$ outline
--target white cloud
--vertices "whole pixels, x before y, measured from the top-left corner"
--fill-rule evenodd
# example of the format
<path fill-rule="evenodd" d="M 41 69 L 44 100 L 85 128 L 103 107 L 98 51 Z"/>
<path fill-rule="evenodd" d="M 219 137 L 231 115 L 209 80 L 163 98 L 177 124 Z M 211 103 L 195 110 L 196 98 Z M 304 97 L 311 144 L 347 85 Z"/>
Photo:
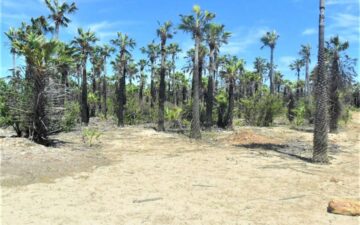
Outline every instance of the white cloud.
<path fill-rule="evenodd" d="M 117 32 L 126 30 L 125 27 L 142 24 L 142 22 L 140 21 L 130 21 L 132 20 L 126 21 L 114 21 L 110 22 L 106 20 L 95 23 L 86 24 L 82 24 L 74 20 L 69 25 L 67 29 L 66 29 L 69 34 L 76 36 L 78 28 L 82 28 L 85 30 L 89 30 L 95 32 L 96 36 L 100 38 L 100 42 L 104 42 L 104 39 L 115 38 Z M 129 34 L 129 32 L 126 33 Z"/>
<path fill-rule="evenodd" d="M 237 54 L 246 52 L 249 47 L 254 44 L 260 44 L 260 40 L 261 36 L 265 34 L 269 29 L 264 27 L 260 27 L 262 28 L 257 28 L 247 29 L 241 28 L 234 32 L 232 32 L 232 36 L 228 44 L 221 47 L 221 52 L 227 54 L 235 55 Z"/>
<path fill-rule="evenodd" d="M 313 28 L 309 28 L 305 29 L 302 33 L 302 35 L 312 35 L 317 33 L 317 30 Z"/>
<path fill-rule="evenodd" d="M 338 13 L 330 17 L 331 21 L 329 22 L 328 31 L 329 36 L 331 36 L 338 35 L 344 39 L 349 41 L 350 42 L 358 42 L 359 38 L 360 31 L 359 22 L 360 18 L 359 15 L 355 15 L 348 13 Z"/>

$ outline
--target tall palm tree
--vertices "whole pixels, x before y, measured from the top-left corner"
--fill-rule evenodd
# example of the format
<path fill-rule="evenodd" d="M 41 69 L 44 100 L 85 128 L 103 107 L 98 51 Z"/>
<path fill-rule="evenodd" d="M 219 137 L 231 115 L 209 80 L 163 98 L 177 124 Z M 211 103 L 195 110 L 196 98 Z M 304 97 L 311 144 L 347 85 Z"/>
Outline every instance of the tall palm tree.
<path fill-rule="evenodd" d="M 256 72 L 260 77 L 260 83 L 259 85 L 261 89 L 262 87 L 264 78 L 264 74 L 266 73 L 268 68 L 266 59 L 260 57 L 256 57 L 254 63 L 254 68 Z"/>
<path fill-rule="evenodd" d="M 240 73 L 244 70 L 244 66 L 245 62 L 243 60 L 239 59 L 236 57 L 231 57 L 233 58 L 228 58 L 225 65 L 224 66 L 224 71 L 222 71 L 222 73 L 223 77 L 227 80 L 228 84 L 228 108 L 226 118 L 226 127 L 230 129 L 234 128 L 233 127 L 233 121 L 234 97 L 234 90 L 236 81 L 239 77 Z"/>
<path fill-rule="evenodd" d="M 296 71 L 297 75 L 297 82 L 299 85 L 300 78 L 300 73 L 301 69 L 304 65 L 304 60 L 300 59 L 297 59 L 295 60 L 289 65 L 290 69 Z M 300 87 L 298 86 L 296 89 L 297 98 L 299 98 L 300 93 L 300 89 L 299 89 Z"/>
<path fill-rule="evenodd" d="M 164 115 L 164 106 L 166 98 L 166 85 L 165 81 L 166 67 L 166 54 L 167 56 L 166 43 L 167 39 L 169 39 L 173 37 L 173 32 L 171 31 L 172 23 L 168 21 L 161 25 L 159 29 L 157 29 L 157 34 L 161 41 L 160 47 L 161 55 L 161 63 L 160 74 L 159 95 L 159 109 L 158 114 L 159 112 L 158 125 L 158 130 L 161 131 L 165 131 L 164 120 L 165 120 Z"/>
<path fill-rule="evenodd" d="M 58 39 L 59 35 L 59 30 L 60 26 L 62 26 L 67 27 L 68 25 L 71 21 L 70 19 L 66 17 L 66 14 L 70 14 L 74 13 L 77 9 L 75 2 L 74 2 L 69 5 L 68 3 L 64 2 L 60 5 L 59 4 L 58 0 L 52 0 L 54 1 L 49 0 L 45 0 L 45 2 L 52 14 L 47 17 L 50 18 L 54 21 L 55 25 L 55 38 Z"/>
<path fill-rule="evenodd" d="M 327 45 L 327 49 L 329 53 L 331 60 L 331 70 L 330 77 L 329 82 L 330 80 L 329 89 L 330 87 L 329 96 L 329 112 L 330 117 L 329 124 L 330 132 L 337 132 L 338 128 L 338 122 L 340 118 L 341 114 L 340 92 L 341 86 L 344 86 L 343 83 L 342 71 L 340 59 L 340 53 L 348 49 L 349 45 L 348 41 L 343 42 L 339 39 L 339 35 L 331 38 Z"/>
<path fill-rule="evenodd" d="M 227 44 L 228 40 L 232 33 L 224 31 L 225 26 L 221 24 L 210 23 L 207 27 L 206 32 L 206 40 L 209 47 L 209 74 L 208 79 L 206 112 L 206 120 L 205 125 L 208 129 L 213 125 L 212 119 L 212 115 L 214 99 L 214 88 L 215 90 L 214 80 L 216 76 L 216 61 L 222 44 Z"/>
<path fill-rule="evenodd" d="M 193 8 L 193 15 L 180 15 L 181 19 L 181 24 L 179 25 L 179 29 L 192 34 L 192 37 L 195 41 L 195 46 L 194 69 L 193 71 L 194 89 L 192 105 L 192 115 L 191 130 L 190 137 L 196 139 L 201 139 L 200 114 L 200 108 L 199 89 L 200 85 L 199 68 L 199 49 L 201 42 L 204 38 L 206 28 L 211 20 L 216 16 L 210 12 L 201 10 L 200 6 L 196 5 Z"/>
<path fill-rule="evenodd" d="M 151 101 L 150 106 L 153 107 L 156 100 L 156 92 L 154 78 L 155 80 L 155 75 L 156 61 L 159 55 L 160 49 L 160 45 L 154 43 L 156 42 L 153 41 L 149 44 L 148 44 L 146 48 L 144 47 L 141 48 L 142 53 L 143 53 L 148 55 L 151 66 L 150 88 Z"/>
<path fill-rule="evenodd" d="M 95 35 L 95 33 L 89 30 L 85 32 L 82 28 L 78 28 L 78 36 L 73 39 L 72 43 L 78 50 L 80 54 L 81 60 L 82 58 L 81 65 L 82 69 L 81 100 L 81 120 L 86 126 L 89 122 L 89 111 L 87 97 L 88 93 L 87 92 L 87 73 L 86 68 L 87 60 L 89 55 L 93 49 L 93 48 L 92 44 L 96 42 L 98 39 Z"/>
<path fill-rule="evenodd" d="M 101 54 L 103 58 L 103 68 L 102 87 L 102 104 L 103 104 L 101 108 L 102 108 L 102 112 L 105 118 L 107 118 L 107 78 L 107 60 L 111 55 L 111 54 L 115 52 L 115 48 L 112 47 L 106 44 L 104 44 L 102 48 L 102 50 Z"/>
<path fill-rule="evenodd" d="M 325 48 L 324 44 L 325 18 L 325 0 L 320 0 L 319 28 L 318 68 L 318 74 L 316 78 L 315 86 L 316 106 L 314 121 L 314 134 L 313 161 L 317 163 L 328 163 L 328 157 L 327 153 L 328 143 L 328 109 L 327 102 L 328 104 L 327 81 L 327 77 L 325 65 Z"/>
<path fill-rule="evenodd" d="M 311 62 L 310 55 L 311 57 L 311 45 L 309 44 L 305 44 L 307 45 L 301 45 L 301 49 L 299 53 L 299 54 L 304 62 L 305 66 L 305 94 L 308 95 L 310 91 L 309 76 L 309 66 Z"/>
<path fill-rule="evenodd" d="M 126 34 L 119 32 L 118 31 L 117 35 L 117 39 L 110 40 L 112 41 L 110 42 L 118 47 L 119 47 L 120 55 L 120 68 L 122 71 L 119 76 L 118 86 L 117 90 L 118 96 L 118 110 L 117 114 L 118 120 L 118 126 L 123 127 L 124 125 L 124 113 L 126 101 L 126 78 L 127 56 L 131 55 L 129 50 L 133 49 L 136 45 L 135 41 Z"/>
<path fill-rule="evenodd" d="M 268 46 L 270 49 L 270 70 L 269 74 L 270 84 L 270 92 L 273 93 L 274 93 L 274 81 L 273 77 L 274 71 L 274 50 L 276 46 L 279 35 L 275 32 L 277 31 L 273 31 L 271 32 L 267 32 L 261 39 L 262 44 L 263 42 L 263 46 L 260 48 L 262 49 L 266 46 Z"/>
<path fill-rule="evenodd" d="M 173 102 L 176 106 L 177 103 L 174 85 L 176 83 L 175 76 L 176 65 L 175 62 L 177 55 L 177 54 L 181 52 L 181 50 L 178 43 L 172 43 L 170 44 L 169 45 L 167 49 L 168 50 L 168 54 L 172 55 L 171 56 L 171 68 L 170 73 L 171 83 L 172 89 L 171 87 L 173 94 L 172 92 L 173 98 Z"/>
<path fill-rule="evenodd" d="M 141 59 L 140 61 L 139 59 L 138 66 L 140 67 L 139 72 L 140 72 L 139 81 L 140 79 L 139 88 L 139 98 L 141 105 L 143 101 L 144 90 L 146 79 L 146 75 L 144 73 L 145 68 L 148 64 L 148 63 L 145 59 Z"/>

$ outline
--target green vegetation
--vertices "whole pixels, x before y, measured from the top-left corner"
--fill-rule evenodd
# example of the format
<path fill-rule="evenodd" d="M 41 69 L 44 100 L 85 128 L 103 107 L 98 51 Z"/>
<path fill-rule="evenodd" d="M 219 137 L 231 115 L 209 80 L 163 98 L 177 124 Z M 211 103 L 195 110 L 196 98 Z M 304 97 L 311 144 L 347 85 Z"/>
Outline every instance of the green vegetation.
<path fill-rule="evenodd" d="M 42 144 L 48 143 L 48 134 L 61 131 L 70 131 L 79 123 L 87 126 L 91 118 L 99 117 L 104 120 L 116 118 L 118 126 L 146 123 L 157 124 L 158 131 L 166 131 L 165 121 L 182 127 L 187 126 L 191 138 L 200 139 L 202 128 L 210 129 L 216 126 L 223 129 L 233 129 L 234 125 L 273 126 L 276 116 L 287 117 L 291 123 L 298 126 L 315 124 L 314 145 L 314 160 L 318 162 L 327 162 L 326 150 L 327 146 L 327 129 L 335 133 L 338 129 L 339 122 L 346 124 L 350 117 L 350 107 L 360 108 L 360 85 L 354 82 L 356 63 L 356 59 L 352 59 L 345 53 L 350 44 L 336 36 L 325 42 L 323 25 L 320 26 L 319 63 L 310 71 L 311 55 L 316 55 L 308 44 L 298 46 L 299 57 L 289 65 L 297 77 L 296 81 L 285 80 L 284 75 L 277 68 L 274 52 L 280 38 L 276 31 L 266 32 L 259 41 L 259 48 L 269 47 L 270 51 L 269 61 L 259 57 L 254 58 L 253 69 L 246 67 L 247 62 L 237 56 L 223 54 L 220 47 L 227 44 L 231 36 L 224 25 L 215 23 L 216 15 L 195 5 L 189 15 L 180 15 L 180 23 L 176 25 L 169 21 L 160 24 L 157 33 L 158 39 L 152 41 L 146 46 L 140 48 L 144 57 L 137 62 L 132 56 L 132 52 L 136 47 L 136 41 L 126 34 L 121 32 L 116 33 L 110 43 L 99 45 L 97 34 L 89 30 L 78 29 L 77 36 L 70 42 L 63 42 L 59 37 L 59 29 L 67 26 L 70 21 L 67 16 L 77 11 L 76 3 L 70 4 L 47 0 L 46 5 L 51 13 L 48 17 L 42 16 L 23 23 L 17 28 L 12 28 L 5 34 L 11 43 L 10 54 L 22 56 L 26 59 L 24 65 L 17 66 L 15 60 L 11 76 L 0 80 L 0 126 L 13 126 L 19 136 L 23 136 Z M 178 68 L 177 59 L 181 50 L 178 43 L 167 43 L 176 34 L 172 28 L 176 27 L 193 38 L 194 47 L 185 53 L 187 61 L 182 68 Z M 98 131 L 91 129 L 84 129 L 83 135 L 90 147 L 100 135 Z M 109 75 L 107 68 L 111 64 L 114 72 Z M 46 18 L 51 19 L 55 26 L 51 26 Z M 115 54 L 112 61 L 107 61 Z M 330 75 L 329 83 L 325 82 Z"/>

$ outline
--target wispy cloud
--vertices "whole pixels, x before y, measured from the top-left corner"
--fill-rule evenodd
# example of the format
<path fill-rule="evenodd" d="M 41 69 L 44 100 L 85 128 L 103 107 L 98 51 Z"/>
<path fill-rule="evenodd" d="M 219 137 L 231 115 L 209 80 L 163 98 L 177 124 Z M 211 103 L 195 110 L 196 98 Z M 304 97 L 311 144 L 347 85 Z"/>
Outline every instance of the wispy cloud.
<path fill-rule="evenodd" d="M 255 28 L 247 29 L 241 28 L 234 32 L 232 32 L 232 36 L 230 39 L 229 43 L 221 48 L 221 52 L 227 54 L 231 54 L 233 55 L 246 52 L 249 48 L 252 45 L 256 43 L 259 44 L 261 36 L 265 34 L 268 29 L 269 28 L 261 27 L 259 28 Z"/>
<path fill-rule="evenodd" d="M 328 28 L 328 32 L 330 36 L 337 35 L 349 41 L 350 42 L 358 42 L 360 33 L 360 29 L 359 24 L 360 19 L 359 15 L 356 15 L 348 13 L 338 13 L 330 17 L 331 21 L 329 26 Z"/>
<path fill-rule="evenodd" d="M 327 2 L 326 0 L 326 5 L 337 5 L 352 4 L 358 4 L 358 0 L 328 0 Z"/>
<path fill-rule="evenodd" d="M 76 35 L 77 33 L 77 29 L 80 27 L 84 29 L 89 30 L 88 29 L 94 32 L 95 32 L 96 36 L 100 38 L 101 43 L 104 39 L 108 39 L 110 37 L 116 37 L 116 33 L 119 31 L 127 30 L 124 28 L 128 27 L 142 24 L 142 22 L 140 21 L 133 21 L 129 20 L 119 21 L 114 21 L 110 22 L 106 20 L 95 23 L 86 24 L 82 24 L 76 21 L 71 22 L 69 25 L 67 32 L 72 35 Z"/>
<path fill-rule="evenodd" d="M 302 35 L 312 35 L 317 33 L 317 30 L 313 28 L 309 28 L 305 29 L 302 33 Z"/>

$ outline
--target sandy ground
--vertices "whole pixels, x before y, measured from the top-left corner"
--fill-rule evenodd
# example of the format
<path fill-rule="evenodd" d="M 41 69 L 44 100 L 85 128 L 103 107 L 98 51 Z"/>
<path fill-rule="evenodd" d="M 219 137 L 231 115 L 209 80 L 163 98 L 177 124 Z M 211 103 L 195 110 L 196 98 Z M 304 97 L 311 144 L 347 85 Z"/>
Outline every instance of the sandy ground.
<path fill-rule="evenodd" d="M 13 138 L 0 138 L 2 163 L 1 172 L 1 224 L 6 225 L 32 224 L 36 225 L 79 224 L 89 225 L 154 224 L 329 224 L 351 225 L 360 223 L 359 217 L 350 217 L 326 213 L 327 203 L 332 199 L 343 198 L 360 199 L 359 162 L 360 132 L 360 113 L 353 113 L 353 123 L 337 135 L 330 135 L 331 151 L 331 165 L 313 165 L 306 160 L 311 156 L 312 133 L 297 131 L 284 127 L 262 128 L 242 127 L 233 132 L 206 132 L 202 141 L 192 141 L 182 135 L 161 133 L 139 127 L 129 127 L 122 129 L 102 125 L 103 134 L 94 147 L 88 148 L 81 140 L 79 131 L 55 136 L 61 141 L 56 147 L 46 148 L 21 139 Z"/>

